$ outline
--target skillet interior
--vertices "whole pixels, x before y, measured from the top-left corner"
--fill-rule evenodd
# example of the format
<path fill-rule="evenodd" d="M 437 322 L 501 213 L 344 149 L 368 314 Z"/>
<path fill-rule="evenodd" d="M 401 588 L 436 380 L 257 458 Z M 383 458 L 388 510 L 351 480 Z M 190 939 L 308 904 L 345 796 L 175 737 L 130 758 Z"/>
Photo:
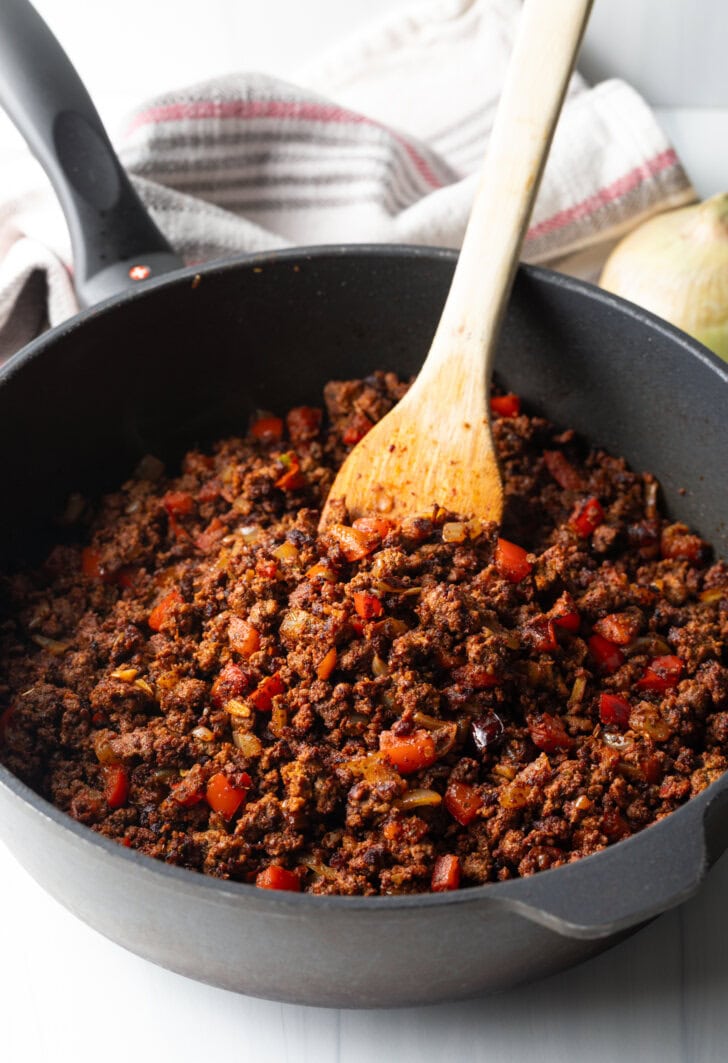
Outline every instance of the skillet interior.
<path fill-rule="evenodd" d="M 25 554 L 41 541 L 49 514 L 60 508 L 69 490 L 113 487 L 146 451 L 172 459 L 189 443 L 244 428 L 249 409 L 318 401 L 323 381 L 385 367 L 415 373 L 432 335 L 454 263 L 452 253 L 422 249 L 349 248 L 286 253 L 204 269 L 198 284 L 193 271 L 87 313 L 38 342 L 6 368 L 0 384 L 0 429 L 8 458 L 0 471 L 7 507 L 0 540 L 4 554 Z M 620 887 L 614 855 L 649 865 L 682 821 L 700 835 L 700 819 L 688 806 L 656 827 L 602 854 L 553 873 L 563 885 L 560 919 L 580 909 L 593 915 L 591 931 L 552 932 L 548 918 L 521 918 L 519 906 L 551 888 L 552 873 L 445 897 L 362 899 L 333 898 L 255 896 L 261 891 L 206 881 L 125 852 L 78 827 L 0 772 L 4 832 L 28 868 L 61 900 L 102 932 L 155 961 L 231 989 L 309 1003 L 369 1006 L 437 1000 L 499 987 L 567 965 L 602 947 L 647 913 L 638 903 L 619 922 L 597 912 L 596 888 Z M 680 334 L 607 295 L 547 271 L 523 268 L 518 278 L 496 365 L 503 381 L 537 408 L 660 476 L 671 513 L 690 522 L 725 555 L 721 459 L 728 437 L 723 411 L 726 367 Z M 351 964 L 376 937 L 378 964 Z M 308 956 L 316 961 L 316 973 L 302 982 L 299 973 Z M 702 872 L 700 844 L 693 852 L 696 882 Z M 655 891 L 651 915 L 669 895 Z M 678 875 L 669 902 L 681 897 Z M 416 985 L 406 975 L 414 969 L 420 973 Z M 281 947 L 290 961 L 281 966 Z"/>
<path fill-rule="evenodd" d="M 324 249 L 292 251 L 204 269 L 197 284 L 193 271 L 87 312 L 34 344 L 5 368 L 0 389 L 0 430 L 9 460 L 0 471 L 4 499 L 12 499 L 13 519 L 0 528 L 0 548 L 28 550 L 29 532 L 60 507 L 68 490 L 112 488 L 147 451 L 172 459 L 188 444 L 241 430 L 254 407 L 282 410 L 301 402 L 317 403 L 325 380 L 363 375 L 376 368 L 391 367 L 405 375 L 415 373 L 429 346 L 454 265 L 453 253 L 428 249 Z M 688 521 L 725 556 L 728 543 L 717 487 L 722 484 L 726 434 L 723 392 L 728 376 L 725 365 L 676 330 L 596 289 L 543 269 L 520 269 L 495 364 L 501 379 L 538 409 L 660 478 L 671 514 Z"/>

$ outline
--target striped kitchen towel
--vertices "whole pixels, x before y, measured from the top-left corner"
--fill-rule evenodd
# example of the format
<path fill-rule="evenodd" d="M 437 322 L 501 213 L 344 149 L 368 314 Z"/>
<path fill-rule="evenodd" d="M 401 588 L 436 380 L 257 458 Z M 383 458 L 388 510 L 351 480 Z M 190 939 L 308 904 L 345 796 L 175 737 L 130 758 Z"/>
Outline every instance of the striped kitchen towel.
<path fill-rule="evenodd" d="M 341 242 L 394 242 L 458 247 L 461 241 L 475 184 L 477 167 L 485 151 L 518 16 L 519 0 L 436 0 L 398 14 L 299 72 L 290 83 L 251 73 L 230 76 L 164 95 L 139 107 L 115 142 L 157 224 L 188 263 L 288 246 Z M 614 240 L 649 214 L 690 201 L 694 193 L 675 153 L 645 102 L 625 83 L 614 79 L 589 88 L 577 73 L 571 81 L 522 257 L 592 277 Z M 46 189 L 27 190 L 0 205 L 0 353 L 9 354 L 46 324 L 56 324 L 77 310 L 70 277 L 70 248 L 60 210 Z"/>

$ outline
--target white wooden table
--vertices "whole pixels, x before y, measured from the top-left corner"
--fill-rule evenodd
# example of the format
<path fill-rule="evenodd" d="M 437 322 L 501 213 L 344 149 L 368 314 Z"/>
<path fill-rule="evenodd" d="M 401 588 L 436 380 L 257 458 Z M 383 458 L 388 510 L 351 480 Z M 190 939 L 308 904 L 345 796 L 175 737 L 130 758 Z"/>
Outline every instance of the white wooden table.
<path fill-rule="evenodd" d="M 718 863 L 698 896 L 611 951 L 568 973 L 494 998 L 404 1011 L 337 1012 L 257 1001 L 196 984 L 132 956 L 84 926 L 43 893 L 0 845 L 0 1059 L 13 1063 L 130 1063 L 134 1061 L 296 1063 L 434 1063 L 451 1059 L 471 1063 L 718 1063 L 728 1058 L 728 857 Z M 413 0 L 267 0 L 259 4 L 229 0 L 134 0 L 90 4 L 84 0 L 37 0 L 37 6 L 66 44 L 107 121 L 112 124 L 139 99 L 169 87 L 247 66 L 286 76 L 309 55 L 393 7 L 413 6 Z M 616 73 L 628 78 L 656 107 L 702 196 L 728 188 L 728 78 L 723 54 L 728 33 L 728 7 L 723 0 L 597 0 L 580 67 L 593 81 Z M 0 159 L 23 150 L 4 118 L 0 123 Z"/>

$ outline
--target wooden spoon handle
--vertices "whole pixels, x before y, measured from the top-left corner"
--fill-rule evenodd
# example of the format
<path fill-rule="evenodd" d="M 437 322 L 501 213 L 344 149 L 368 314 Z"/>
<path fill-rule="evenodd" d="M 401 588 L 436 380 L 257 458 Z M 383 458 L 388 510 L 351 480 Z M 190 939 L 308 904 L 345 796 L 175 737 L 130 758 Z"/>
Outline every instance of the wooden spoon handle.
<path fill-rule="evenodd" d="M 516 268 L 520 246 L 526 230 L 548 150 L 593 0 L 525 0 L 514 48 L 452 285 L 429 355 L 419 377 L 431 378 L 443 370 L 452 374 L 455 352 L 469 364 L 471 385 L 484 376 L 487 384 L 495 341 Z M 478 377 L 472 377 L 477 362 Z"/>

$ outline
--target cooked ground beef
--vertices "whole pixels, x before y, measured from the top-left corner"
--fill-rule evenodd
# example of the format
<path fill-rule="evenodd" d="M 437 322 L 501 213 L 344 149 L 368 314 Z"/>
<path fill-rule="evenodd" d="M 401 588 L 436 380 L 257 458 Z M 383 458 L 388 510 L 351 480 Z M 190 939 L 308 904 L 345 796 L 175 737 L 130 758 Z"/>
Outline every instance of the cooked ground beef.
<path fill-rule="evenodd" d="M 329 418 L 308 407 L 256 418 L 247 437 L 223 440 L 209 453 L 190 451 L 173 479 L 152 458 L 94 509 L 74 497 L 65 516 L 78 525 L 77 543 L 56 546 L 40 569 L 4 575 L 2 582 L 0 756 L 11 770 L 68 814 L 109 838 L 170 863 L 224 878 L 315 893 L 384 894 L 449 889 L 526 875 L 589 855 L 663 817 L 717 778 L 728 767 L 728 671 L 723 663 L 728 604 L 728 571 L 698 536 L 658 515 L 656 481 L 540 418 L 525 415 L 512 395 L 496 398 L 495 432 L 508 498 L 503 528 L 439 509 L 394 523 L 384 514 L 349 524 L 345 513 L 320 536 L 319 509 L 344 454 L 406 389 L 393 375 L 381 373 L 362 381 L 329 384 L 324 394 Z"/>

